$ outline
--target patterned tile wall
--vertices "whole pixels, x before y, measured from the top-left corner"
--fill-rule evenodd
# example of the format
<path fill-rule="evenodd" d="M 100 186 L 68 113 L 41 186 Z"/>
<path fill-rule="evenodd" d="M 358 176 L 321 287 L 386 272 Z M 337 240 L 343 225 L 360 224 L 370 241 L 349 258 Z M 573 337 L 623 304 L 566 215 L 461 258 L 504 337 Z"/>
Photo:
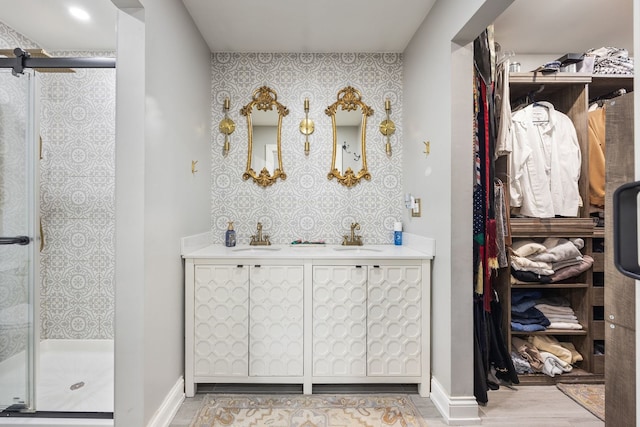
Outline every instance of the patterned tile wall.
<path fill-rule="evenodd" d="M 101 70 L 77 69 L 75 73 L 54 74 L 38 73 L 40 88 L 40 128 L 43 141 L 43 155 L 40 180 L 42 224 L 45 236 L 45 245 L 41 257 L 40 321 L 42 339 L 51 338 L 71 339 L 113 338 L 114 294 L 114 232 L 115 216 L 114 193 L 115 159 L 115 70 Z M 38 48 L 37 44 L 0 22 L 0 48 Z M 66 52 L 48 52 L 54 56 L 114 56 L 114 52 Z M 8 299 L 17 300 L 22 296 L 14 295 Z"/>
<path fill-rule="evenodd" d="M 401 159 L 402 130 L 400 125 L 402 114 L 402 55 L 390 53 L 319 54 L 315 53 L 212 53 L 212 227 L 215 243 L 223 244 L 227 221 L 234 221 L 239 244 L 248 244 L 259 220 L 273 243 L 288 243 L 295 239 L 322 240 L 334 244 L 340 243 L 342 235 L 348 232 L 351 222 L 359 222 L 365 244 L 392 244 L 393 222 L 401 220 L 403 207 Z M 288 178 L 265 189 L 242 179 L 247 159 L 247 119 L 238 111 L 251 100 L 253 90 L 265 84 L 277 92 L 279 101 L 291 111 L 283 120 L 282 135 L 283 166 Z M 331 120 L 324 112 L 325 108 L 335 102 L 338 91 L 349 84 L 362 92 L 362 100 L 375 110 L 367 123 L 367 163 L 373 178 L 349 189 L 328 178 L 332 154 L 332 135 Z M 224 136 L 218 132 L 218 124 L 224 115 L 222 107 L 225 96 L 231 99 L 230 117 L 236 122 L 236 130 L 231 136 L 231 152 L 225 157 L 222 152 Z M 391 119 L 398 125 L 392 140 L 393 155 L 389 158 L 385 152 L 385 140 L 378 128 L 385 116 L 384 101 L 388 98 L 392 101 Z M 310 117 L 315 123 L 315 132 L 310 136 L 311 152 L 307 158 L 304 154 L 304 137 L 299 130 L 299 123 L 304 117 L 303 101 L 306 97 L 310 100 Z"/>
<path fill-rule="evenodd" d="M 41 257 L 41 333 L 43 339 L 100 339 L 113 338 L 115 257 L 115 69 L 76 69 L 74 73 L 41 73 L 41 135 L 43 142 L 43 159 L 41 163 L 41 211 L 45 241 Z M 114 56 L 113 52 L 50 52 L 54 56 Z"/>

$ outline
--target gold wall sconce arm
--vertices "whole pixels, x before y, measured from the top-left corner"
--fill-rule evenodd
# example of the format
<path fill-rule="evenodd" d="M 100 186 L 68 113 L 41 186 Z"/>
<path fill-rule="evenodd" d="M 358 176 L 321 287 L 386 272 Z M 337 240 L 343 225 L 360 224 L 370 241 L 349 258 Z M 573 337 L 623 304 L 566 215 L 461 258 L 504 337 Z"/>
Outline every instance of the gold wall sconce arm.
<path fill-rule="evenodd" d="M 380 123 L 380 131 L 386 138 L 386 142 L 385 149 L 387 156 L 392 156 L 392 150 L 390 140 L 391 135 L 395 134 L 395 123 L 390 119 L 391 103 L 389 99 L 385 99 L 385 103 L 386 119 Z"/>
<path fill-rule="evenodd" d="M 236 126 L 232 119 L 228 118 L 228 113 L 230 106 L 230 100 L 227 96 L 224 101 L 223 106 L 224 115 L 224 119 L 220 121 L 219 128 L 220 132 L 225 135 L 225 139 L 223 149 L 223 155 L 226 156 L 230 150 L 230 146 L 229 137 L 234 131 Z"/>
<path fill-rule="evenodd" d="M 313 120 L 309 119 L 308 115 L 309 109 L 309 99 L 305 97 L 304 103 L 305 119 L 302 120 L 299 127 L 301 133 L 305 135 L 305 139 L 304 152 L 306 156 L 309 156 L 310 146 L 308 136 L 314 132 L 314 124 Z"/>

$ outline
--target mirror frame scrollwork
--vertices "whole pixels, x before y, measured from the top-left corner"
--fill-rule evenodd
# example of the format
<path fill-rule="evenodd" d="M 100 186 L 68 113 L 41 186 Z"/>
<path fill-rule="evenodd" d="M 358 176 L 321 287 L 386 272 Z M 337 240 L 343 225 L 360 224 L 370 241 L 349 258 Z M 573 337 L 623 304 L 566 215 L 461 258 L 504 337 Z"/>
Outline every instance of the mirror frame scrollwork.
<path fill-rule="evenodd" d="M 285 180 L 287 176 L 283 169 L 282 163 L 281 142 L 282 119 L 289 114 L 289 109 L 277 101 L 277 95 L 275 91 L 265 85 L 255 90 L 252 96 L 252 100 L 240 110 L 241 114 L 247 117 L 248 135 L 248 145 L 247 164 L 246 169 L 242 176 L 243 180 L 247 180 L 251 177 L 255 183 L 263 187 L 267 187 L 275 183 L 278 178 Z M 277 151 L 278 165 L 271 175 L 269 170 L 265 166 L 258 174 L 252 167 L 253 131 L 251 115 L 254 107 L 258 110 L 265 111 L 273 110 L 275 107 L 278 113 L 277 136 Z"/>
<path fill-rule="evenodd" d="M 331 169 L 327 176 L 329 180 L 336 178 L 339 183 L 347 187 L 351 187 L 357 185 L 362 178 L 370 181 L 371 175 L 367 168 L 366 153 L 366 129 L 367 117 L 373 114 L 374 110 L 363 102 L 360 91 L 351 86 L 347 86 L 339 91 L 337 95 L 337 101 L 325 109 L 325 114 L 331 117 L 332 121 L 333 139 L 333 149 L 331 165 Z M 338 147 L 337 138 L 337 134 L 336 113 L 340 107 L 343 111 L 357 111 L 359 107 L 362 112 L 361 133 L 362 169 L 356 174 L 350 167 L 343 173 L 336 166 L 336 160 Z"/>

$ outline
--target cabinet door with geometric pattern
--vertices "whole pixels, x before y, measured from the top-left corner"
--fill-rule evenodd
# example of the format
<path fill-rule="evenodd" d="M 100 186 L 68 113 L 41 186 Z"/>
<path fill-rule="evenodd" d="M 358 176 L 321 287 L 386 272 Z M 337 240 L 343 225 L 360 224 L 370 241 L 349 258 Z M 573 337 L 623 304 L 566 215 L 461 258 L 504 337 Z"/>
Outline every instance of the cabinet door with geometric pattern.
<path fill-rule="evenodd" d="M 232 265 L 196 265 L 195 269 L 194 342 L 194 376 L 237 376 L 246 377 L 248 372 L 248 317 L 249 271 L 247 267 Z"/>
<path fill-rule="evenodd" d="M 421 374 L 421 266 L 369 266 L 367 302 L 367 376 L 413 376 Z"/>
<path fill-rule="evenodd" d="M 252 266 L 250 270 L 249 337 L 249 376 L 303 376 L 303 278 L 303 266 L 263 266 Z"/>
<path fill-rule="evenodd" d="M 358 266 L 313 266 L 313 293 L 312 297 L 313 317 L 312 337 L 313 357 L 313 376 L 350 376 L 363 377 L 367 375 L 366 368 L 366 324 L 367 268 Z"/>

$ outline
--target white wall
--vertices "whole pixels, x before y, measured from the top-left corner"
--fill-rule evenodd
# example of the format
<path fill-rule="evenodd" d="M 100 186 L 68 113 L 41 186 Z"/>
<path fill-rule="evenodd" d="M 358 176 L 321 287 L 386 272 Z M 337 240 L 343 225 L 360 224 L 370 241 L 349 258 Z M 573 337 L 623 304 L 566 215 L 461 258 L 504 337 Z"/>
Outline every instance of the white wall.
<path fill-rule="evenodd" d="M 117 217 L 116 256 L 117 299 L 116 350 L 116 424 L 124 426 L 141 426 L 148 423 L 183 374 L 184 306 L 183 268 L 180 256 L 179 238 L 210 229 L 210 121 L 210 53 L 182 3 L 171 0 L 144 1 L 144 34 L 140 34 L 141 24 L 121 15 L 118 39 L 127 40 L 118 46 L 118 118 L 116 204 Z M 197 174 L 191 174 L 191 161 L 197 161 Z"/>
<path fill-rule="evenodd" d="M 144 125 L 144 75 L 145 71 L 143 54 L 145 42 L 144 23 L 123 12 L 118 11 L 117 36 L 116 101 L 116 165 L 115 192 L 116 214 L 115 251 L 116 255 L 115 312 L 115 392 L 114 420 L 116 425 L 143 425 L 144 409 L 143 397 L 145 388 L 144 379 L 144 271 L 141 267 L 144 263 L 144 244 L 142 236 L 144 227 Z"/>
<path fill-rule="evenodd" d="M 453 421 L 477 417 L 477 408 L 473 394 L 472 226 L 473 143 L 472 136 L 472 49 L 469 45 L 513 0 L 438 0 L 404 52 L 404 107 L 403 124 L 405 135 L 403 147 L 404 191 L 422 199 L 423 215 L 419 218 L 411 218 L 406 211 L 403 219 L 406 232 L 436 238 L 436 254 L 433 271 L 432 320 L 432 374 L 448 401 L 438 407 L 446 418 Z M 423 140 L 431 143 L 430 156 L 425 156 Z"/>

